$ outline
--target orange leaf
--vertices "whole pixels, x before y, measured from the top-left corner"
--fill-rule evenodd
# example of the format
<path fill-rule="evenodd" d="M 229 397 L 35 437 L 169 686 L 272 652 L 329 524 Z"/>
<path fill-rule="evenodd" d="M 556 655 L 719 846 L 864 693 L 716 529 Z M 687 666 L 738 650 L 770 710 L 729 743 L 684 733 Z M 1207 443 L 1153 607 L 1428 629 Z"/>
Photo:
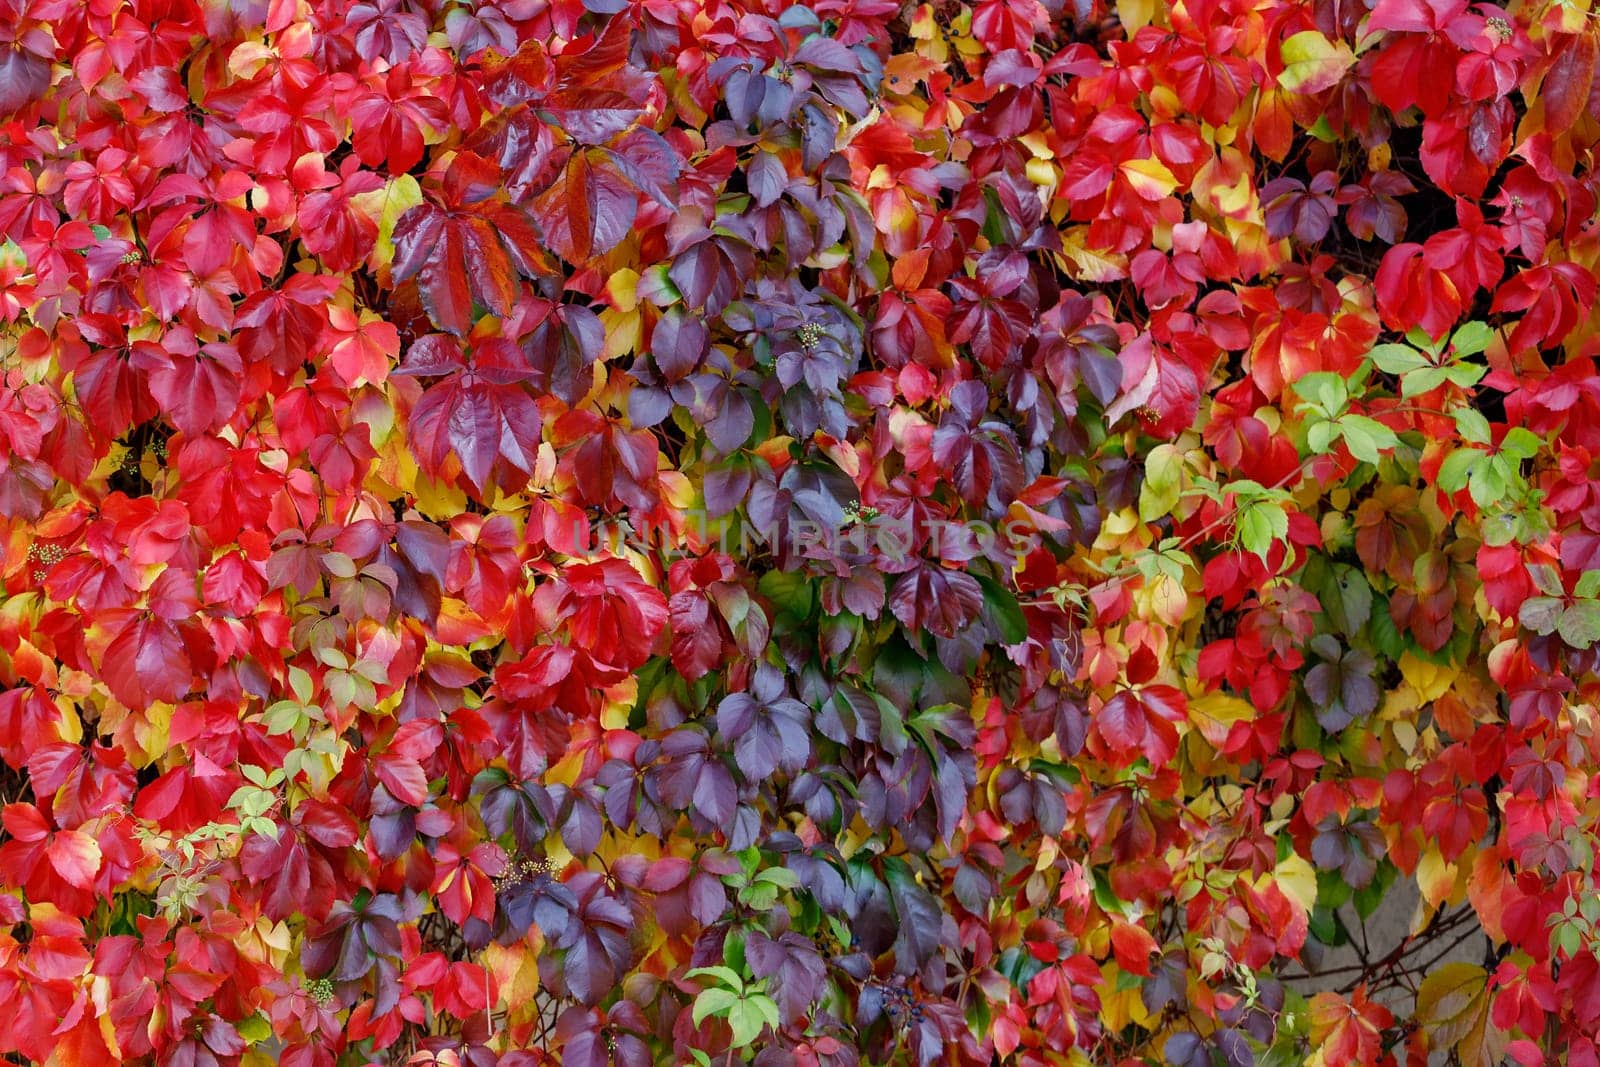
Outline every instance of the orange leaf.
<path fill-rule="evenodd" d="M 1149 957 L 1159 949 L 1151 934 L 1141 925 L 1118 922 L 1112 929 L 1111 938 L 1113 953 L 1118 964 L 1124 971 L 1144 977 L 1151 977 Z"/>

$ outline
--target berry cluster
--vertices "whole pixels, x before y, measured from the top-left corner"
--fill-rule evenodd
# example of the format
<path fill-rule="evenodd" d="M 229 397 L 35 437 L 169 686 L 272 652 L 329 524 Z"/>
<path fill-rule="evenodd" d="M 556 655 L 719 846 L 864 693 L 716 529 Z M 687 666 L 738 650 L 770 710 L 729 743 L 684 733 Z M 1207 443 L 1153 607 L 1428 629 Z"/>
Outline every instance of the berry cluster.
<path fill-rule="evenodd" d="M 501 893 L 510 887 L 530 881 L 538 877 L 552 875 L 554 871 L 553 865 L 546 859 L 534 859 L 518 855 L 514 855 L 509 858 L 506 870 L 492 881 L 496 892 Z"/>
<path fill-rule="evenodd" d="M 33 578 L 37 583 L 45 580 L 48 568 L 59 562 L 64 558 L 65 552 L 61 546 L 52 544 L 34 544 L 29 549 L 28 558 L 40 564 L 32 573 Z"/>

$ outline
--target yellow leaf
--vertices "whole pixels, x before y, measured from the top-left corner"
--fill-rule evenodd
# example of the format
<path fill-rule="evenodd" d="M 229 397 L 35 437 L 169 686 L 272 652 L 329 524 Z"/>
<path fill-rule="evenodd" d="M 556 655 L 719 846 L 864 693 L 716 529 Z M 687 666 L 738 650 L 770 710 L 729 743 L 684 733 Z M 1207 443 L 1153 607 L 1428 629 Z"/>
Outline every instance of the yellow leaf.
<path fill-rule="evenodd" d="M 546 780 L 551 783 L 571 786 L 576 782 L 586 757 L 582 751 L 569 751 L 568 755 L 550 767 L 546 773 Z"/>
<path fill-rule="evenodd" d="M 1409 652 L 1404 652 L 1398 664 L 1403 678 L 1417 693 L 1423 702 L 1430 702 L 1437 699 L 1447 691 L 1459 672 L 1459 668 L 1431 663 Z"/>
<path fill-rule="evenodd" d="M 608 699 L 602 711 L 601 718 L 601 724 L 604 729 L 611 730 L 617 730 L 626 729 L 634 702 L 633 700 L 612 700 Z M 628 679 L 634 683 L 633 689 L 637 687 L 636 679 Z"/>
<path fill-rule="evenodd" d="M 1307 94 L 1318 93 L 1336 85 L 1355 60 L 1354 54 L 1342 41 L 1335 44 L 1315 30 L 1307 30 L 1293 35 L 1283 42 L 1281 53 L 1285 67 L 1278 80 L 1282 87 L 1291 91 Z"/>
<path fill-rule="evenodd" d="M 1204 162 L 1192 179 L 1191 188 L 1197 205 L 1239 222 L 1258 223 L 1262 222 L 1262 214 L 1251 180 L 1255 168 L 1251 160 L 1235 148 L 1223 146 L 1215 157 Z M 1230 237 L 1235 231 L 1230 227 Z"/>
<path fill-rule="evenodd" d="M 1053 193 L 1057 185 L 1059 173 L 1054 165 L 1048 161 L 1036 158 L 1030 158 L 1024 166 L 1025 173 L 1030 182 L 1042 188 L 1048 193 Z"/>
<path fill-rule="evenodd" d="M 1100 1021 L 1110 1030 L 1119 1031 L 1131 1024 L 1147 1029 L 1151 1028 L 1152 1017 L 1144 1005 L 1138 984 L 1117 990 L 1117 976 L 1122 972 L 1114 962 L 1108 961 L 1102 965 L 1103 980 L 1095 989 L 1101 1001 Z"/>
<path fill-rule="evenodd" d="M 1455 888 L 1458 872 L 1456 864 L 1445 862 L 1437 846 L 1431 842 L 1419 858 L 1416 875 L 1420 891 L 1431 908 L 1437 909 L 1449 899 Z"/>
<path fill-rule="evenodd" d="M 1150 612 L 1160 621 L 1169 626 L 1177 626 L 1182 623 L 1189 603 L 1189 597 L 1182 585 L 1164 574 L 1158 575 L 1146 592 Z"/>
<path fill-rule="evenodd" d="M 1415 1016 L 1429 1038 L 1430 1044 L 1436 1051 L 1459 1047 L 1462 1061 L 1477 1067 L 1498 1062 L 1506 1037 L 1493 1026 L 1489 1018 L 1489 1003 L 1486 991 L 1488 975 L 1481 966 L 1464 962 L 1453 962 L 1437 967 L 1424 978 L 1417 992 Z"/>
<path fill-rule="evenodd" d="M 500 995 L 500 1002 L 508 1006 L 512 1015 L 519 1020 L 526 1020 L 536 1014 L 544 1002 L 537 996 L 540 986 L 537 964 L 537 953 L 523 941 L 508 947 L 492 942 L 483 949 L 479 961 L 495 976 Z"/>
<path fill-rule="evenodd" d="M 1123 175 L 1139 196 L 1150 201 L 1159 200 L 1171 194 L 1177 187 L 1177 179 L 1160 160 L 1153 158 L 1128 160 L 1120 165 Z"/>
<path fill-rule="evenodd" d="M 1140 29 L 1152 22 L 1161 6 L 1156 0 L 1121 0 L 1116 7 L 1116 14 L 1125 31 L 1130 38 Z"/>
<path fill-rule="evenodd" d="M 461 513 L 467 509 L 467 495 L 455 486 L 436 480 L 419 470 L 415 476 L 413 489 L 417 510 L 427 517 L 442 520 Z"/>
<path fill-rule="evenodd" d="M 611 307 L 620 312 L 631 312 L 637 309 L 639 302 L 637 291 L 639 276 L 638 272 L 630 268 L 622 268 L 611 274 L 608 279 L 604 294 Z"/>
<path fill-rule="evenodd" d="M 545 841 L 546 860 L 554 870 L 559 871 L 565 868 L 574 858 L 566 846 L 560 834 L 556 832 L 549 835 Z"/>
<path fill-rule="evenodd" d="M 1275 867 L 1272 876 L 1282 891 L 1309 913 L 1314 908 L 1317 896 L 1317 880 L 1315 871 L 1307 860 L 1297 853 L 1292 853 Z"/>
<path fill-rule="evenodd" d="M 422 202 L 421 189 L 415 178 L 408 174 L 403 174 L 390 180 L 383 188 L 351 197 L 351 203 L 378 223 L 378 237 L 369 261 L 385 282 L 394 256 L 393 231 L 397 220 L 406 211 Z"/>
<path fill-rule="evenodd" d="M 1062 250 L 1063 268 L 1073 279 L 1089 282 L 1107 282 L 1121 280 L 1127 277 L 1126 259 L 1118 253 L 1089 249 L 1086 244 L 1086 227 L 1078 227 L 1064 232 Z"/>
<path fill-rule="evenodd" d="M 635 351 L 642 334 L 642 314 L 636 310 L 623 311 L 615 308 L 601 311 L 599 316 L 606 338 L 603 359 L 610 360 Z"/>
<path fill-rule="evenodd" d="M 1234 723 L 1254 720 L 1255 712 L 1253 705 L 1238 697 L 1219 692 L 1214 692 L 1190 701 L 1188 707 L 1189 719 L 1212 747 L 1220 748 L 1225 742 Z"/>

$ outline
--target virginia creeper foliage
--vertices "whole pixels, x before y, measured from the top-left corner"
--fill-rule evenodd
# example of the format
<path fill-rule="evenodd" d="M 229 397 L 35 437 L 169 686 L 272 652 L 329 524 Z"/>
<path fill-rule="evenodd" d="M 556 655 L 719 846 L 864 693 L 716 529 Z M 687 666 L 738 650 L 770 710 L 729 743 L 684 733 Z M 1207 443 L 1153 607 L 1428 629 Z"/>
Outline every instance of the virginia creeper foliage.
<path fill-rule="evenodd" d="M 0 1054 L 53 1067 L 417 1064 L 524 1067 L 1209 1064 L 1600 1064 L 1600 722 L 1600 334 L 1596 330 L 1600 30 L 1586 0 L 1304 0 L 813 0 L 0 0 L 0 790 Z M 1406 884 L 1418 899 L 1408 938 L 1369 947 L 1362 920 Z"/>

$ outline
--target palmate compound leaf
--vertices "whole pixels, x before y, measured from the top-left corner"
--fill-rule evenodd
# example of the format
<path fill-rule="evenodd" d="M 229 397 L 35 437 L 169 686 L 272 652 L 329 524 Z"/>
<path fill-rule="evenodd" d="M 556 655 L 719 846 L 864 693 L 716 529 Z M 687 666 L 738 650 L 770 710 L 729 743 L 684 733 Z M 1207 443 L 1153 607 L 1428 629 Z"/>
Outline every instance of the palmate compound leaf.
<path fill-rule="evenodd" d="M 506 204 L 488 201 L 450 209 L 428 199 L 404 212 L 395 224 L 393 274 L 396 283 L 415 277 L 428 315 L 435 325 L 457 336 L 466 336 L 476 319 L 474 303 L 498 315 L 508 315 L 517 296 L 517 277 L 531 278 L 554 273 L 543 254 L 535 225 L 521 210 Z"/>
<path fill-rule="evenodd" d="M 532 475 L 541 437 L 542 415 L 524 382 L 535 374 L 512 344 L 497 337 L 479 344 L 469 360 L 452 338 L 434 333 L 413 344 L 396 375 L 443 378 L 425 390 L 410 416 L 410 445 L 424 468 L 437 475 L 444 474 L 448 457 L 455 457 L 464 475 L 480 493 L 498 476 L 509 478 Z"/>
<path fill-rule="evenodd" d="M 629 233 L 638 209 L 638 193 L 615 167 L 604 150 L 582 150 L 574 153 L 559 179 L 535 199 L 533 210 L 543 229 L 544 237 L 550 248 L 568 262 L 582 264 L 615 248 Z"/>
<path fill-rule="evenodd" d="M 191 686 L 193 670 L 189 654 L 180 635 L 168 620 L 138 615 L 127 620 L 105 650 L 101 670 L 111 691 L 120 700 L 132 708 L 144 708 L 158 701 L 177 702 L 188 692 Z"/>
<path fill-rule="evenodd" d="M 480 492 L 488 485 L 497 464 L 506 464 L 528 476 L 533 472 L 541 422 L 540 414 L 530 395 L 519 385 L 499 385 L 464 375 L 455 381 L 436 386 L 427 391 L 412 414 L 413 443 L 433 471 L 442 470 L 447 449 L 456 455 L 467 477 Z"/>

